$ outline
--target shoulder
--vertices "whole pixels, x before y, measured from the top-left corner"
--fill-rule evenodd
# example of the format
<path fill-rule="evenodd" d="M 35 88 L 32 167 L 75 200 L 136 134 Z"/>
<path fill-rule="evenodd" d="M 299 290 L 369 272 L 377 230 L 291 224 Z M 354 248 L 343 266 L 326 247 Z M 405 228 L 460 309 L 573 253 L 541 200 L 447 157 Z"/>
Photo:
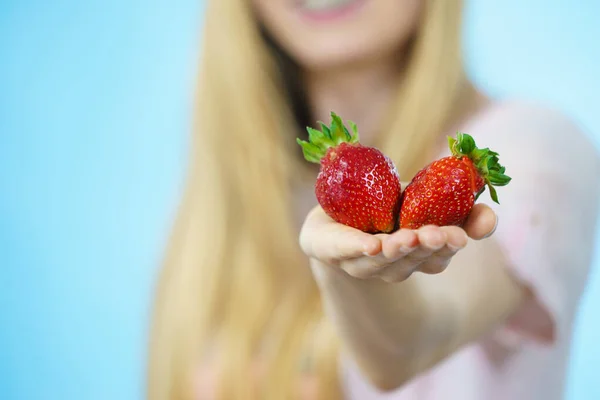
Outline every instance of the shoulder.
<path fill-rule="evenodd" d="M 588 133 L 573 119 L 561 110 L 536 102 L 524 100 L 506 100 L 493 103 L 465 124 L 464 128 L 470 130 L 476 135 L 488 140 L 505 141 L 518 139 L 530 142 L 535 141 L 547 148 L 560 144 L 561 149 L 568 141 L 574 145 L 592 144 Z"/>
<path fill-rule="evenodd" d="M 580 173 L 600 174 L 600 156 L 596 145 L 587 131 L 571 117 L 558 109 L 536 102 L 524 100 L 507 100 L 494 103 L 463 125 L 464 131 L 472 135 L 480 147 L 489 147 L 500 154 L 500 158 L 516 166 L 522 165 L 531 167 L 546 168 L 554 167 L 563 171 L 578 169 Z"/>
<path fill-rule="evenodd" d="M 597 218 L 600 211 L 600 158 L 592 137 L 584 128 L 563 112 L 538 103 L 514 100 L 494 104 L 466 123 L 462 128 L 474 137 L 479 147 L 487 147 L 499 153 L 500 163 L 506 167 L 506 173 L 513 178 L 508 185 L 498 189 L 501 205 L 488 203 L 497 213 L 500 223 L 494 237 L 504 251 L 510 271 L 530 290 L 531 297 L 508 322 L 510 327 L 531 337 L 549 339 L 566 338 L 577 300 L 586 281 L 593 252 Z"/>
<path fill-rule="evenodd" d="M 531 100 L 517 99 L 505 99 L 493 101 L 467 121 L 467 126 L 474 127 L 489 126 L 499 124 L 505 127 L 510 126 L 515 127 L 524 125 L 535 128 L 551 125 L 551 123 L 558 123 L 562 126 L 567 126 L 573 129 L 578 129 L 577 124 L 565 113 L 559 109 L 544 103 Z"/>

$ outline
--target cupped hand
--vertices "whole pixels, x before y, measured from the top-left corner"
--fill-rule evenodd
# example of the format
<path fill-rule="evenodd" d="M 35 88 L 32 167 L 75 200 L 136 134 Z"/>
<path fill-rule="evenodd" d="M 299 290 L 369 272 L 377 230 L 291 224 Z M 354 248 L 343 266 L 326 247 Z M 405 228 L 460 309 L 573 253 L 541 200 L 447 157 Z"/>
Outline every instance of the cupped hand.
<path fill-rule="evenodd" d="M 405 280 L 415 271 L 431 274 L 443 272 L 455 254 L 467 245 L 468 239 L 480 240 L 494 234 L 497 222 L 497 217 L 493 210 L 484 204 L 476 204 L 472 210 L 469 217 L 462 228 L 454 226 L 437 227 L 432 225 L 422 227 L 416 230 L 402 229 L 390 234 L 379 234 L 373 235 L 335 222 L 318 206 L 312 209 L 305 220 L 300 235 L 300 243 L 304 252 L 313 260 L 344 271 L 352 277 L 362 279 L 377 278 L 387 282 L 399 282 Z"/>

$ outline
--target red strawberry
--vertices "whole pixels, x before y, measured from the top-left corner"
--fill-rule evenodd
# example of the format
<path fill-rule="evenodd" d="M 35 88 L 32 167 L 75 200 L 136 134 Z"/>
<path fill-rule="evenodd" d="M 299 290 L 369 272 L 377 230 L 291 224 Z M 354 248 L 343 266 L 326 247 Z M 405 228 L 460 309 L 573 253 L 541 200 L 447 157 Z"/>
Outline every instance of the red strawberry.
<path fill-rule="evenodd" d="M 504 174 L 505 168 L 499 164 L 498 154 L 488 149 L 478 149 L 473 138 L 467 134 L 457 133 L 457 139 L 449 138 L 449 145 L 452 155 L 433 162 L 417 173 L 411 182 L 404 191 L 399 222 L 401 228 L 416 229 L 424 225 L 430 224 L 440 226 L 454 225 L 461 226 L 468 216 L 475 202 L 487 185 L 493 200 L 498 203 L 497 193 L 494 186 L 503 186 L 509 183 L 511 178 Z"/>
<path fill-rule="evenodd" d="M 376 148 L 361 145 L 356 125 L 350 122 L 352 134 L 347 129 L 338 115 L 331 113 L 332 120 L 330 128 L 321 123 L 322 132 L 308 127 L 309 142 L 297 140 L 303 150 L 304 156 L 309 162 L 320 163 L 320 170 L 315 187 L 316 198 L 323 209 L 334 221 L 369 233 L 390 232 L 394 230 L 400 205 L 401 189 L 398 173 L 392 161 Z"/>

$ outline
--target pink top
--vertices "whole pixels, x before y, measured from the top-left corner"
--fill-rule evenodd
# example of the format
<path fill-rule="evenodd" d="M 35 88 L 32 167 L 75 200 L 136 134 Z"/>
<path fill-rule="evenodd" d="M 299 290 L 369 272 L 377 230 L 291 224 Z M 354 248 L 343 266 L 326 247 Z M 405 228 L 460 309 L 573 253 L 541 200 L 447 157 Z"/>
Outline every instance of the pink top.
<path fill-rule="evenodd" d="M 382 393 L 369 384 L 349 358 L 345 356 L 341 368 L 346 400 L 549 400 L 562 399 L 572 331 L 572 324 L 586 279 L 592 251 L 599 195 L 597 179 L 600 174 L 600 162 L 593 147 L 570 121 L 554 111 L 523 102 L 505 102 L 492 105 L 459 129 L 473 135 L 479 146 L 491 148 L 501 154 L 501 161 L 513 179 L 507 187 L 498 188 L 501 206 L 494 205 L 485 193 L 481 200 L 494 207 L 499 217 L 498 230 L 490 240 L 497 240 L 504 249 L 512 272 L 532 290 L 533 296 L 509 322 L 485 338 L 464 348 L 394 392 Z M 199 399 L 213 398 L 216 372 L 209 366 L 205 366 L 198 372 L 195 390 Z M 301 386 L 303 399 L 313 399 L 316 388 L 314 379 L 306 377 Z M 262 370 L 258 363 L 254 372 L 260 375 Z"/>
<path fill-rule="evenodd" d="M 574 317 L 587 275 L 593 241 L 598 202 L 597 185 L 590 186 L 588 182 L 595 182 L 600 171 L 598 159 L 591 145 L 573 124 L 556 112 L 535 105 L 518 102 L 497 103 L 459 129 L 475 137 L 479 146 L 492 148 L 500 154 L 502 163 L 513 180 L 509 186 L 497 189 L 502 206 L 493 206 L 499 215 L 499 227 L 491 240 L 497 240 L 505 250 L 512 272 L 533 291 L 532 299 L 504 326 L 482 340 L 466 347 L 396 391 L 382 394 L 366 381 L 353 363 L 346 358 L 343 364 L 343 379 L 347 400 L 507 400 L 562 399 Z M 481 200 L 492 205 L 488 195 Z"/>

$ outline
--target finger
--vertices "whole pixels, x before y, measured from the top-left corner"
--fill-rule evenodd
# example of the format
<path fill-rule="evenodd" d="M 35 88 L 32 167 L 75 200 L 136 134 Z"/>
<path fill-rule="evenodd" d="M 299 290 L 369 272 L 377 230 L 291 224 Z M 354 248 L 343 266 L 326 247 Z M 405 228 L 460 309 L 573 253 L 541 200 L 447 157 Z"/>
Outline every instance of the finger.
<path fill-rule="evenodd" d="M 340 267 L 350 275 L 357 278 L 364 279 L 376 276 L 384 269 L 395 261 L 385 255 L 383 249 L 385 242 L 386 244 L 386 249 L 390 247 L 390 241 L 391 235 L 387 234 L 377 234 L 376 236 L 381 242 L 383 250 L 376 254 L 364 254 L 358 257 L 344 260 L 341 260 Z"/>
<path fill-rule="evenodd" d="M 463 227 L 469 237 L 476 240 L 480 240 L 491 236 L 494 232 L 497 226 L 498 219 L 496 213 L 488 206 L 484 204 L 476 204 L 473 208 L 468 218 Z"/>
<path fill-rule="evenodd" d="M 351 276 L 360 279 L 367 279 L 376 276 L 389 265 L 389 262 L 381 253 L 374 256 L 365 256 L 339 261 L 339 267 Z"/>
<path fill-rule="evenodd" d="M 446 235 L 446 245 L 434 253 L 427 259 L 422 262 L 418 267 L 417 271 L 429 274 L 437 274 L 443 272 L 447 267 L 455 254 L 466 246 L 468 242 L 468 238 L 465 231 L 459 227 L 453 226 L 446 226 L 440 228 Z"/>
<path fill-rule="evenodd" d="M 394 283 L 401 282 L 409 278 L 416 269 L 418 267 L 412 263 L 406 262 L 402 260 L 389 266 L 380 271 L 376 276 L 386 282 L 390 283 Z"/>
<path fill-rule="evenodd" d="M 468 237 L 466 233 L 462 228 L 454 226 L 445 226 L 440 228 L 444 232 L 446 236 L 446 244 L 440 249 L 436 252 L 437 256 L 447 257 L 451 257 L 466 246 L 468 242 Z"/>
<path fill-rule="evenodd" d="M 397 264 L 405 257 L 418 247 L 418 238 L 416 232 L 412 230 L 396 231 L 393 235 L 385 234 L 379 234 L 375 236 L 381 240 L 382 246 L 382 251 L 374 255 L 364 255 L 354 258 L 347 259 L 340 262 L 340 267 L 346 271 L 349 275 L 363 279 L 378 276 L 384 270 L 389 268 L 391 264 Z M 415 264 L 411 261 L 406 264 L 412 268 Z"/>
<path fill-rule="evenodd" d="M 416 231 L 419 242 L 419 246 L 404 258 L 416 264 L 421 262 L 446 245 L 447 238 L 446 237 L 446 233 L 437 226 L 429 225 L 420 228 Z"/>
<path fill-rule="evenodd" d="M 417 271 L 427 274 L 438 274 L 442 272 L 446 269 L 450 262 L 452 258 L 436 254 L 429 258 L 418 266 Z"/>
<path fill-rule="evenodd" d="M 359 257 L 365 254 L 376 254 L 380 252 L 381 246 L 380 240 L 372 236 L 357 230 L 350 229 L 346 229 L 339 227 L 331 227 L 311 234 L 309 239 L 305 239 L 310 244 L 306 247 L 310 249 L 308 255 L 314 257 L 327 263 L 335 263 L 341 260 Z"/>
<path fill-rule="evenodd" d="M 338 260 L 362 256 L 364 254 L 378 254 L 381 250 L 381 240 L 375 236 L 368 234 L 356 229 L 337 223 L 324 213 L 319 206 L 309 213 L 300 233 L 300 243 L 303 250 L 309 257 L 313 257 L 327 263 L 331 263 L 335 264 Z"/>
<path fill-rule="evenodd" d="M 392 234 L 382 237 L 382 253 L 390 262 L 394 262 L 410 253 L 418 247 L 419 243 L 419 239 L 417 234 L 414 230 L 406 229 L 402 229 Z"/>

